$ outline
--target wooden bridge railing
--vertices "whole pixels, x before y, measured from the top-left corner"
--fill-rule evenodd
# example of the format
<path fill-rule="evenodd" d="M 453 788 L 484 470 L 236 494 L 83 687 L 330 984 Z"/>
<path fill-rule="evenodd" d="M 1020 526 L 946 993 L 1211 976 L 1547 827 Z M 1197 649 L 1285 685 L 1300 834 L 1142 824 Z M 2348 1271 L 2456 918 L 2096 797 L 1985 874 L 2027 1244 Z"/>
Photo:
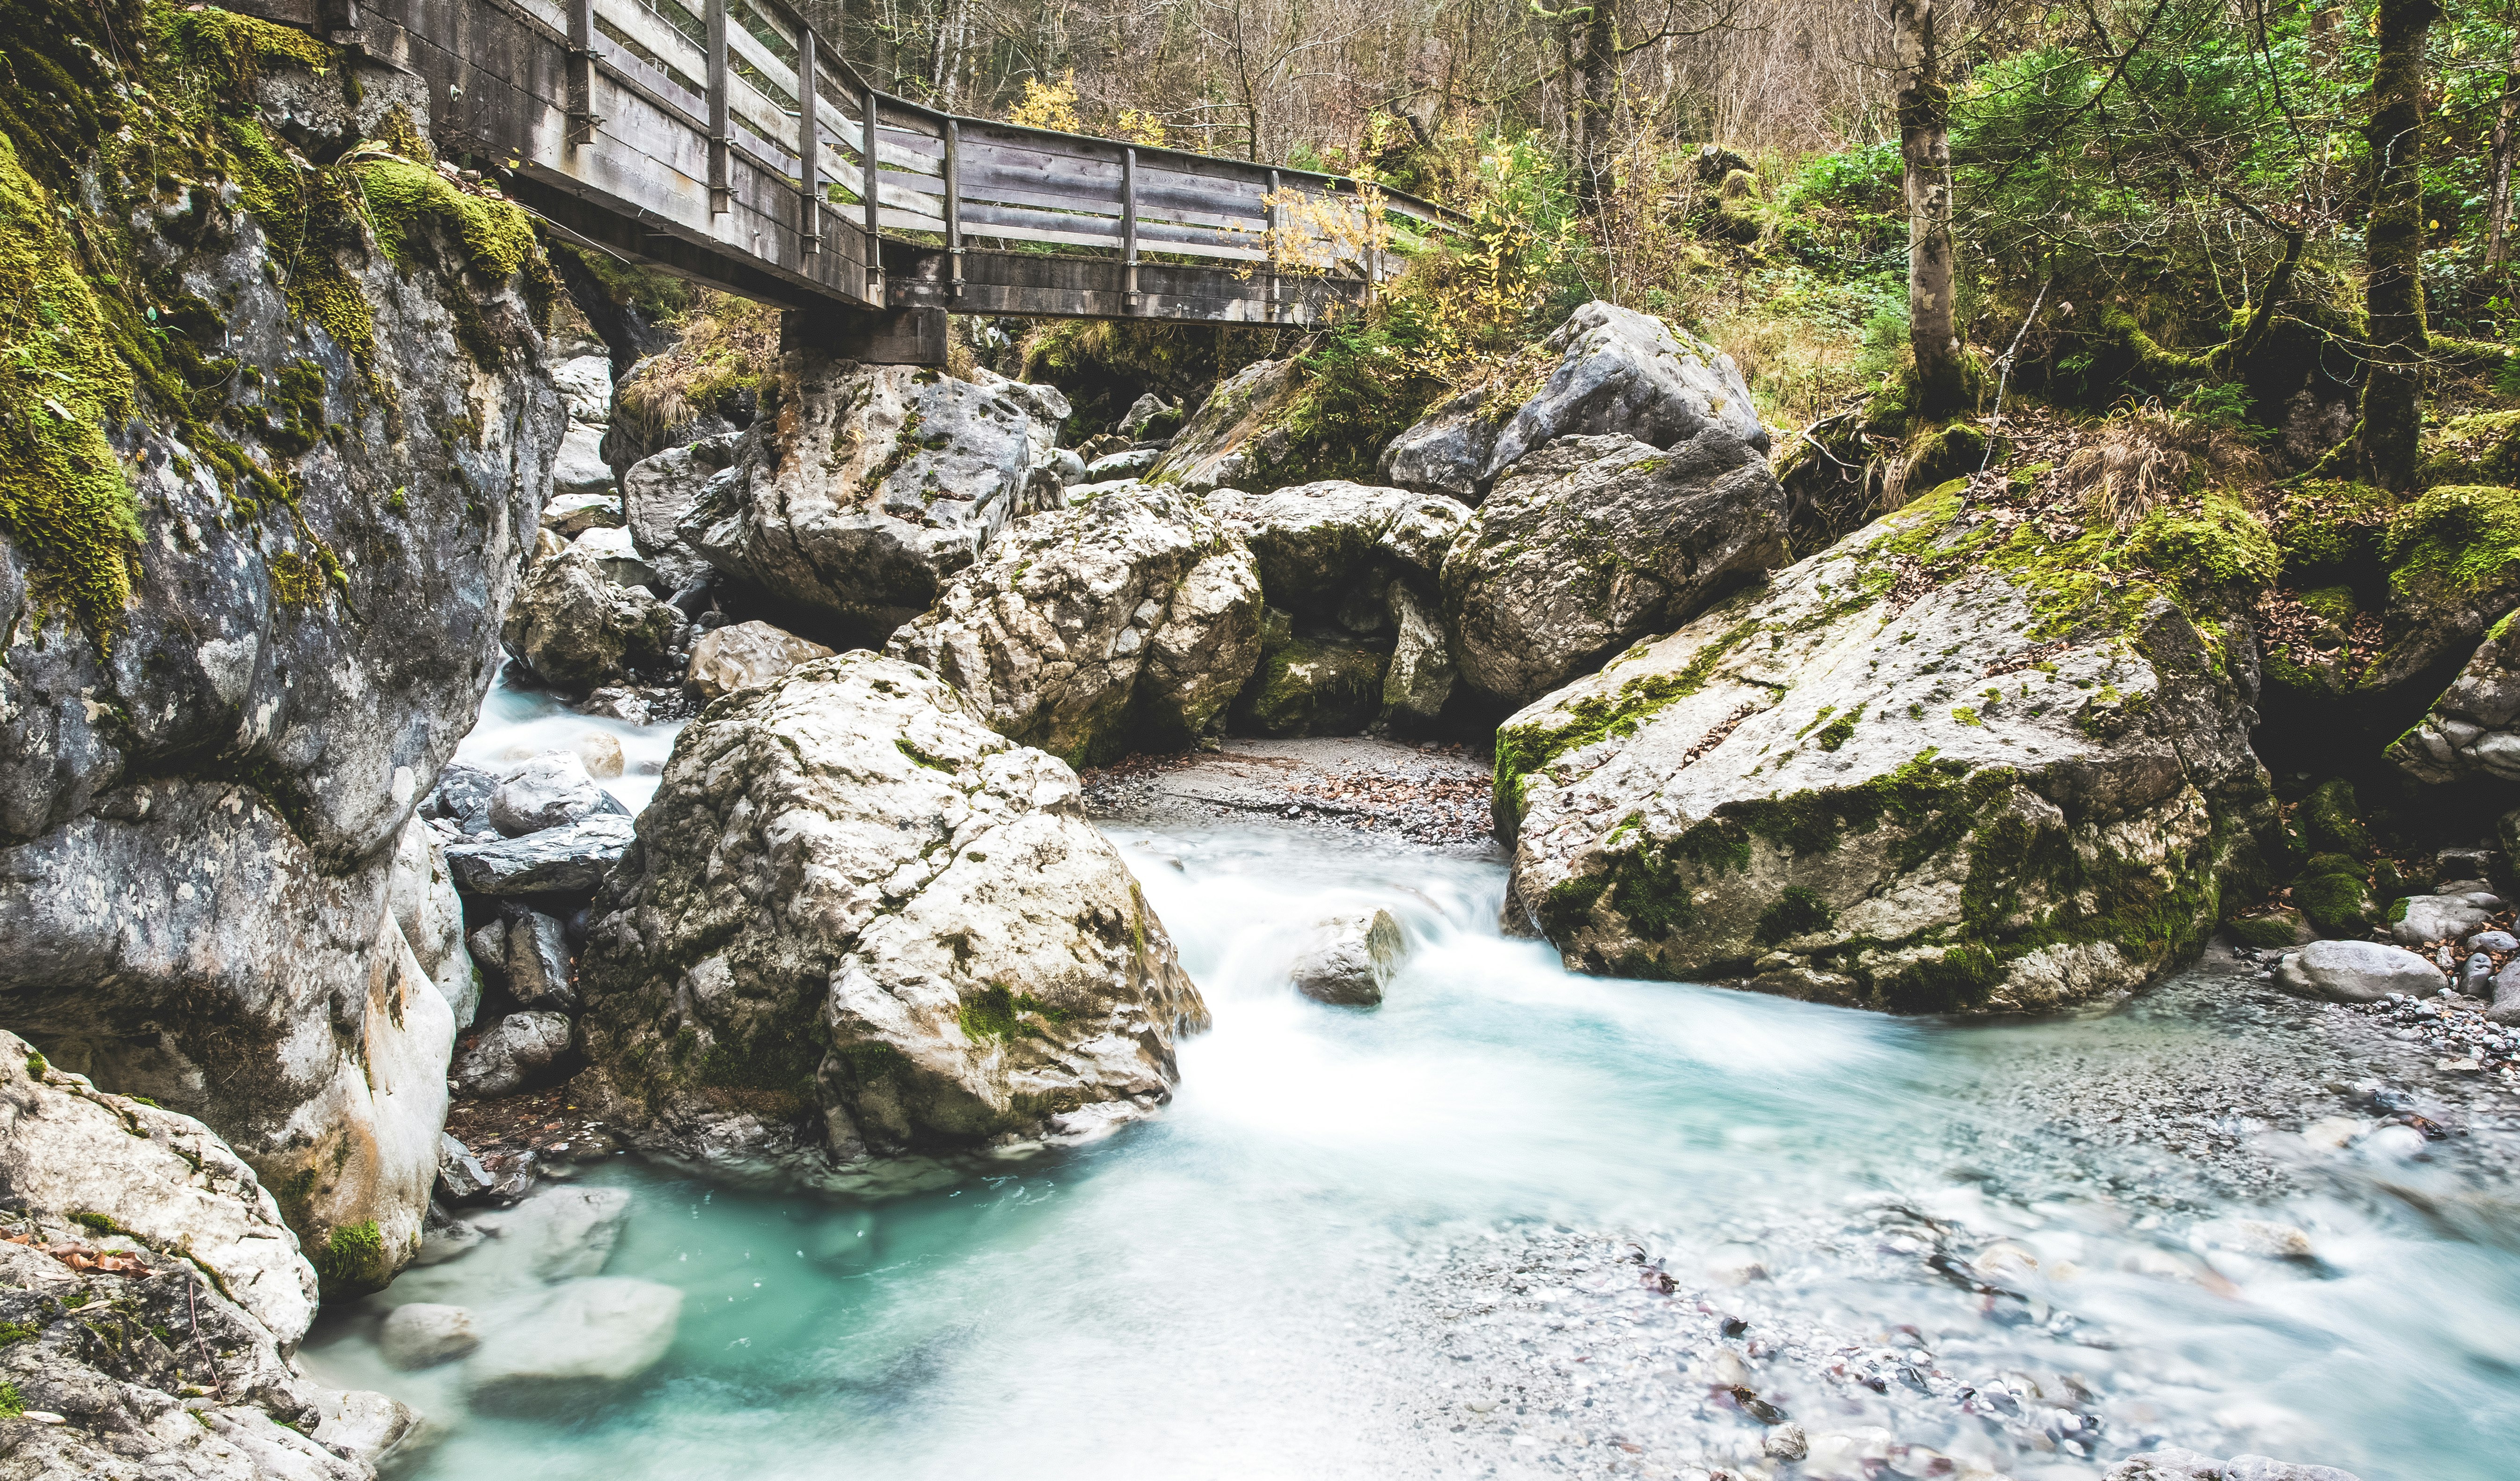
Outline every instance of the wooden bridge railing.
<path fill-rule="evenodd" d="M 793 307 L 947 308 L 962 312 L 1305 324 L 1398 268 L 1399 249 L 1459 220 L 1440 206 L 1355 180 L 950 114 L 874 89 L 783 0 L 366 0 L 364 18 L 349 0 L 227 0 L 266 16 L 328 5 L 325 28 L 431 82 L 433 126 L 492 157 L 510 157 L 518 199 L 556 223 L 615 250 Z"/>

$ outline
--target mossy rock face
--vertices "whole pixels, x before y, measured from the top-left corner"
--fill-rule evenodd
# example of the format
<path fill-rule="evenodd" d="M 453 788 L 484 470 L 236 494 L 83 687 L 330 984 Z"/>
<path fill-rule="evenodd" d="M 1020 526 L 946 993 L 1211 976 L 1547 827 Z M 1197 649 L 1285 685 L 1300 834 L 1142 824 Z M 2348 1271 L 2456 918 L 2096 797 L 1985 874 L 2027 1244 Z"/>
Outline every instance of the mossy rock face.
<path fill-rule="evenodd" d="M 2239 918 L 2229 922 L 2228 927 L 2236 944 L 2257 950 L 2287 950 L 2317 937 L 2299 911 L 2289 909 L 2279 909 L 2269 913 Z"/>
<path fill-rule="evenodd" d="M 2320 931 L 2330 936 L 2362 934 L 2376 920 L 2377 907 L 2361 865 L 2341 854 L 2329 853 L 2313 856 L 2291 887 L 2291 899 L 2295 907 Z"/>
<path fill-rule="evenodd" d="M 388 1257 L 378 1223 L 372 1221 L 333 1228 L 324 1239 L 308 1246 L 308 1259 L 316 1268 L 326 1297 L 355 1296 L 382 1289 L 390 1281 L 399 1262 Z"/>
<path fill-rule="evenodd" d="M 2426 437 L 2424 454 L 2417 477 L 2425 485 L 2520 484 L 2520 411 L 2500 411 L 2453 419 Z"/>
<path fill-rule="evenodd" d="M 2369 834 L 2359 819 L 2360 807 L 2351 784 L 2342 779 L 2332 779 L 2314 789 L 2295 809 L 2294 824 L 2304 850 L 2314 855 L 2343 855 L 2358 859 L 2369 857 L 2373 851 Z"/>
<path fill-rule="evenodd" d="M 1380 712 L 1384 681 L 1391 657 L 1389 651 L 1351 644 L 1295 637 L 1285 613 L 1271 610 L 1263 623 L 1260 667 L 1235 703 L 1230 724 L 1234 732 L 1279 739 L 1361 734 Z"/>
<path fill-rule="evenodd" d="M 1498 732 L 1497 809 L 1516 841 L 1512 905 L 1580 970 L 1692 980 L 1732 980 L 1781 944 L 1801 974 L 1850 980 L 1855 1001 L 1896 1012 L 2038 1010 L 2128 991 L 2193 953 L 2223 915 L 2226 888 L 2258 888 L 2283 845 L 2262 773 L 2247 745 L 2244 651 L 2226 645 L 2228 609 L 2273 561 L 2266 532 L 2216 507 L 2175 515 L 2126 540 L 2111 529 L 2058 539 L 2016 521 L 1961 511 L 1957 489 L 1943 489 L 1511 716 Z"/>
<path fill-rule="evenodd" d="M 0 890 L 0 932 L 20 947 L 0 968 L 0 995 L 112 1091 L 141 1090 L 207 1123 L 276 1189 L 307 1248 L 372 1224 L 385 1267 L 405 1259 L 432 1185 L 453 1020 L 427 978 L 405 972 L 384 906 L 396 836 L 478 711 L 563 424 L 542 352 L 550 276 L 519 210 L 433 176 L 410 120 L 428 116 L 425 83 L 292 29 L 207 6 L 0 0 L 0 626 L 14 636 L 0 652 L 0 838 L 22 867 L 90 908 Z M 398 211 L 364 189 L 388 174 L 462 197 L 454 210 Z M 344 1244 L 339 1268 L 369 1284 L 377 1261 Z M 166 1037 L 145 1054 L 129 1047 L 130 1024 L 147 1019 Z"/>

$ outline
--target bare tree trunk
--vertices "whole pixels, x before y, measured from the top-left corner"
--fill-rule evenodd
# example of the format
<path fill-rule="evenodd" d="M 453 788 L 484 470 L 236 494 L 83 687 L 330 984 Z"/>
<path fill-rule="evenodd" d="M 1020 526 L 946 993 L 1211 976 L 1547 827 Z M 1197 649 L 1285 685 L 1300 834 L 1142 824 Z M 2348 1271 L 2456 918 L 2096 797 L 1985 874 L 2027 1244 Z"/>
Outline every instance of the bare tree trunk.
<path fill-rule="evenodd" d="M 2492 182 L 2489 208 L 2489 240 L 2487 257 L 2489 271 L 2499 270 L 2507 260 L 2512 201 L 2511 190 L 2515 114 L 2520 114 L 2520 24 L 2515 24 L 2511 56 L 2507 65 L 2491 140 Z"/>
<path fill-rule="evenodd" d="M 2422 223 L 2420 171 L 2424 51 L 2429 26 L 2441 14 L 2434 0 L 2380 0 L 2377 13 L 2377 42 L 2366 137 L 2375 165 L 2372 203 L 2365 231 L 2368 333 L 2371 342 L 2357 453 L 2359 469 L 2371 481 L 2394 491 L 2412 484 L 2420 432 L 2420 369 L 2428 335 L 2420 281 Z"/>
<path fill-rule="evenodd" d="M 1938 0 L 1891 0 L 1897 62 L 1896 106 L 1900 122 L 1906 197 L 1911 230 L 1910 268 L 1911 340 L 1915 363 L 1916 412 L 1933 417 L 1957 410 L 1966 398 L 1965 367 L 1958 336 L 1954 295 L 1956 253 L 1952 226 L 1953 194 L 1949 140 L 1950 88 L 1946 76 L 1945 37 L 1938 32 Z"/>
<path fill-rule="evenodd" d="M 1588 215 L 1598 215 L 1612 152 L 1609 139 L 1618 73 L 1616 0 L 1595 0 L 1587 7 L 1564 11 L 1569 28 L 1569 153 L 1577 176 L 1576 193 L 1579 208 Z"/>

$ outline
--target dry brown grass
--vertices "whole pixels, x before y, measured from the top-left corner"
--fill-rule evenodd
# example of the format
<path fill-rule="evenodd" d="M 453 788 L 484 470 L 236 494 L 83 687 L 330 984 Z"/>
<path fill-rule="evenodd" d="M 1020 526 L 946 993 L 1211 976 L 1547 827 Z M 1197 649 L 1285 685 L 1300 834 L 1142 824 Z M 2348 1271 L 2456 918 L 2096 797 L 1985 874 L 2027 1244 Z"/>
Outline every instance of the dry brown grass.
<path fill-rule="evenodd" d="M 698 303 L 670 322 L 679 341 L 671 348 L 644 362 L 621 388 L 615 414 L 660 430 L 688 424 L 699 413 L 720 410 L 719 403 L 732 392 L 750 388 L 776 368 L 780 337 L 780 312 L 776 307 L 721 293 L 709 293 Z"/>
<path fill-rule="evenodd" d="M 2218 486 L 2251 496 L 2266 485 L 2268 471 L 2263 458 L 2250 443 L 2229 429 L 2156 411 L 2137 410 L 2113 417 L 2058 466 L 2057 480 L 2066 491 L 2080 494 L 2093 514 L 2125 529 L 2194 486 Z"/>

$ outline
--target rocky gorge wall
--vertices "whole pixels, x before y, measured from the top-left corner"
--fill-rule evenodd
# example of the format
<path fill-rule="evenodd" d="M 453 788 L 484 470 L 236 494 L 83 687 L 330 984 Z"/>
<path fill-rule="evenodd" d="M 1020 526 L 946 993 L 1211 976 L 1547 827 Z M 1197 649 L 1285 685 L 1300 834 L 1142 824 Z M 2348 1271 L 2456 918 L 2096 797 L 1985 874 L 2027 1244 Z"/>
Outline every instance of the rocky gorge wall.
<path fill-rule="evenodd" d="M 522 212 L 432 160 L 417 85 L 292 31 L 214 10 L 125 3 L 103 10 L 14 0 L 4 19 L 22 63 L 0 118 L 0 261 L 12 278 L 0 309 L 15 353 L 0 429 L 0 1012 L 59 1064 L 202 1119 L 253 1166 L 332 1284 L 379 1285 L 415 1244 L 435 1172 L 457 995 L 470 982 L 442 866 L 405 828 L 479 707 L 562 432 L 560 404 L 541 357 L 553 286 Z"/>

